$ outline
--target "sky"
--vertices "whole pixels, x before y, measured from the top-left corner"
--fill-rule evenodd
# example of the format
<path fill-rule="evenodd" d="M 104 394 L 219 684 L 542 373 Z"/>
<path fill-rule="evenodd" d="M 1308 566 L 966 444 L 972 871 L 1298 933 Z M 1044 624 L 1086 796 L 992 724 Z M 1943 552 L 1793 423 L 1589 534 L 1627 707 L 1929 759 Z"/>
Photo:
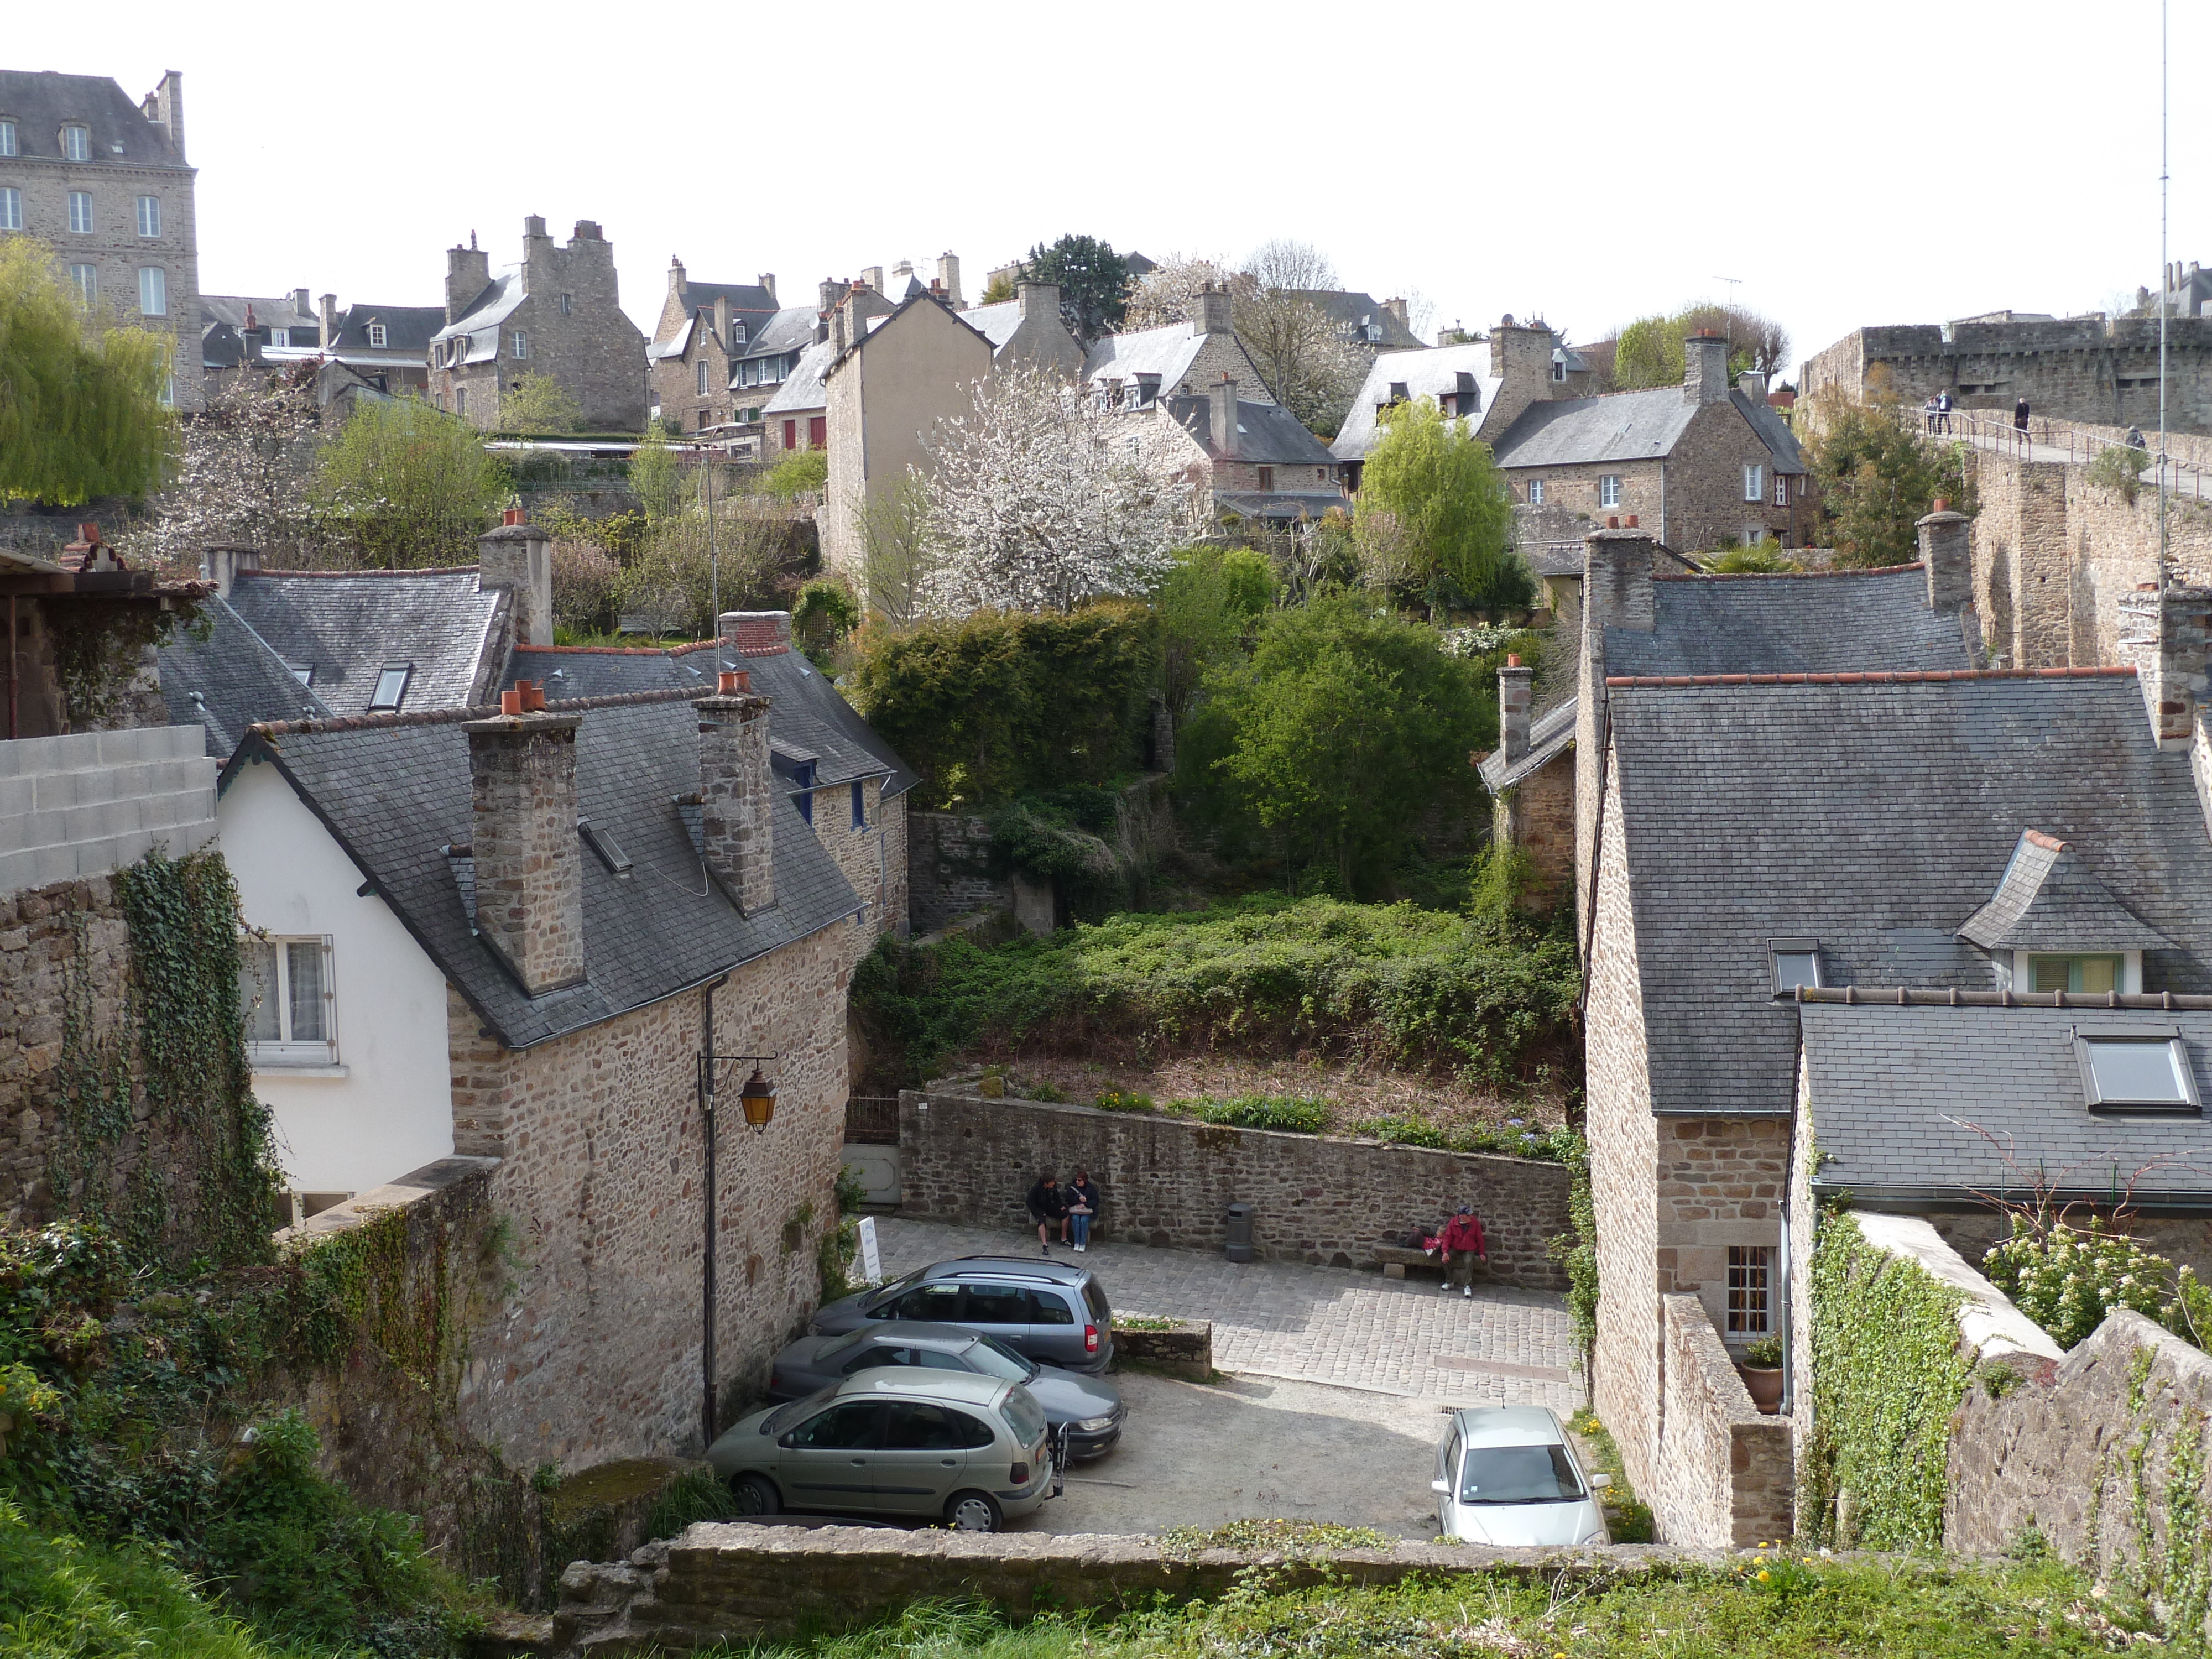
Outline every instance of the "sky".
<path fill-rule="evenodd" d="M 440 304 L 446 248 L 475 233 L 496 266 L 518 258 L 522 218 L 539 213 L 562 240 L 578 218 L 597 219 L 615 246 L 624 307 L 649 333 L 675 254 L 697 281 L 745 281 L 773 270 L 787 301 L 823 278 L 957 252 L 971 301 L 987 270 L 1069 230 L 1149 254 L 1240 258 L 1271 237 L 1309 241 L 1332 258 L 1346 288 L 1426 297 L 1439 324 L 1537 315 L 1587 342 L 1639 315 L 1729 296 L 1784 323 L 1802 357 L 1863 325 L 1936 321 L 2002 307 L 2064 314 L 2106 307 L 2159 274 L 2159 14 L 2155 0 L 2128 0 L 2090 13 L 2038 0 L 1998 9 L 1866 0 L 1845 7 L 1561 0 L 1543 7 L 1380 0 L 1358 7 L 1124 0 L 1114 8 L 1010 5 L 970 12 L 866 1 L 768 9 L 393 3 L 286 10 L 109 0 L 93 29 L 72 6 L 15 6 L 0 44 L 5 67 L 112 76 L 134 99 L 181 70 L 204 292 L 270 295 L 302 286 L 351 302 Z M 2194 71 L 2173 76 L 2170 257 L 2212 262 L 2212 100 L 2185 95 Z M 2172 62 L 2200 66 L 2212 55 L 2212 5 L 2175 0 Z"/>

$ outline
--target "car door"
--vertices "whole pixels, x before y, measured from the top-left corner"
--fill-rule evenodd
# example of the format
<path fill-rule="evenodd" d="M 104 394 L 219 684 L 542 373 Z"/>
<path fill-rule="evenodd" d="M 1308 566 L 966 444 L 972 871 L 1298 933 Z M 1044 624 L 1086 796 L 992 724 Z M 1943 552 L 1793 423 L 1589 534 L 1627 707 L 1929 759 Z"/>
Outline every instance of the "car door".
<path fill-rule="evenodd" d="M 927 1401 L 893 1401 L 888 1406 L 883 1443 L 872 1462 L 877 1508 L 891 1513 L 938 1515 L 948 1496 L 963 1484 L 968 1457 L 966 1426 L 947 1407 Z"/>
<path fill-rule="evenodd" d="M 933 1281 L 915 1285 L 880 1309 L 871 1311 L 870 1317 L 958 1323 L 964 1287 L 957 1281 Z"/>
<path fill-rule="evenodd" d="M 787 1431 L 778 1441 L 776 1478 L 788 1509 L 799 1511 L 813 1509 L 872 1509 L 876 1503 L 872 1463 L 878 1445 L 884 1405 L 874 1401 L 837 1403 Z"/>
<path fill-rule="evenodd" d="M 1030 1292 L 1024 1286 L 970 1281 L 966 1287 L 966 1296 L 959 1323 L 969 1328 L 986 1332 L 1018 1352 L 1032 1355 L 1033 1305 Z"/>
<path fill-rule="evenodd" d="M 1439 1527 L 1443 1535 L 1455 1535 L 1455 1509 L 1459 1490 L 1460 1459 L 1462 1437 L 1455 1423 L 1438 1449 L 1435 1480 L 1443 1485 L 1445 1491 L 1437 1494 L 1437 1504 Z"/>

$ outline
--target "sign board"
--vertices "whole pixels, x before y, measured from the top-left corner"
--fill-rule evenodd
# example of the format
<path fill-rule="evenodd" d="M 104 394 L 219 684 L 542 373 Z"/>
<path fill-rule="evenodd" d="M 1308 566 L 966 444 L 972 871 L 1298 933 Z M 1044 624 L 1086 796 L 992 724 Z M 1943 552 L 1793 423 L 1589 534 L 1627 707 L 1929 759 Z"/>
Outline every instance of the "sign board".
<path fill-rule="evenodd" d="M 883 1276 L 874 1216 L 862 1217 L 859 1224 L 859 1236 L 863 1279 L 871 1285 L 882 1283 Z"/>

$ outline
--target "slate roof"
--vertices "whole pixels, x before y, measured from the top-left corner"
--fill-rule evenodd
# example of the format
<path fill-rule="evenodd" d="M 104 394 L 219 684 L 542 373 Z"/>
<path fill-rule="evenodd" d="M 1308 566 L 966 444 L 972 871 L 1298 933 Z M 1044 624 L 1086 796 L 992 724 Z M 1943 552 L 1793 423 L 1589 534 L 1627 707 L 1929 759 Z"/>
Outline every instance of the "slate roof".
<path fill-rule="evenodd" d="M 2115 898 L 2073 847 L 2035 830 L 2025 830 L 1992 898 L 1959 929 L 1960 936 L 1986 951 L 2105 951 L 2169 948 L 2172 942 L 2144 925 Z"/>
<path fill-rule="evenodd" d="M 201 627 L 177 630 L 159 653 L 161 685 L 171 726 L 200 725 L 208 732 L 210 754 L 228 755 L 242 739 L 248 726 L 258 721 L 325 718 L 332 712 L 312 688 L 301 684 L 277 651 L 258 635 L 219 594 L 210 594 L 201 603 Z"/>
<path fill-rule="evenodd" d="M 985 306 L 976 306 L 957 314 L 988 337 L 995 350 L 1006 343 L 1018 327 L 1022 319 L 1020 302 L 1017 300 Z"/>
<path fill-rule="evenodd" d="M 1772 1000 L 1768 939 L 1814 937 L 1828 986 L 1996 988 L 1994 966 L 1956 932 L 1996 890 L 2025 827 L 2039 827 L 2080 848 L 2126 909 L 2180 947 L 2144 952 L 2147 990 L 2212 991 L 2212 965 L 2194 942 L 2212 938 L 2212 849 L 2185 752 L 2155 748 L 2133 671 L 1962 673 L 1674 685 L 1608 681 L 1613 761 L 1628 865 L 1654 1109 L 1662 1113 L 1786 1114 L 1796 1091 L 1796 1024 L 1790 1004 Z"/>
<path fill-rule="evenodd" d="M 1419 337 L 1365 292 L 1340 290 L 1290 290 L 1295 296 L 1308 301 L 1344 329 L 1347 337 L 1358 344 L 1379 349 L 1386 353 L 1421 347 Z"/>
<path fill-rule="evenodd" d="M 1089 349 L 1080 376 L 1085 385 L 1103 379 L 1133 380 L 1140 375 L 1158 375 L 1161 392 L 1172 396 L 1182 384 L 1206 337 L 1194 332 L 1191 323 L 1182 322 L 1152 329 L 1104 336 Z"/>
<path fill-rule="evenodd" d="M 1679 386 L 1531 404 L 1496 441 L 1498 465 L 1515 469 L 1652 459 L 1669 456 L 1701 405 L 1686 401 Z M 1764 403 L 1732 389 L 1728 400 L 1767 447 L 1774 471 L 1796 475 L 1806 471 L 1800 451 L 1786 424 Z"/>
<path fill-rule="evenodd" d="M 334 715 L 365 714 L 380 672 L 387 661 L 414 665 L 403 709 L 450 708 L 487 700 L 507 640 L 507 589 L 479 590 L 476 567 L 457 568 L 390 572 L 242 572 L 233 583 L 229 607 L 288 663 L 313 667 L 312 686 Z"/>
<path fill-rule="evenodd" d="M 834 343 L 824 339 L 806 348 L 788 375 L 763 407 L 763 416 L 819 410 L 826 407 L 826 374 L 836 356 Z"/>
<path fill-rule="evenodd" d="M 1848 1190 L 1862 1199 L 1922 1200 L 1973 1191 L 2025 1196 L 2039 1167 L 2069 1195 L 2107 1200 L 2154 1160 L 2170 1159 L 2140 1176 L 2135 1201 L 2212 1204 L 2212 1128 L 2199 1116 L 2089 1110 L 2073 1040 L 2075 1030 L 2183 1037 L 2200 1097 L 2212 1098 L 2212 1011 L 1964 1008 L 1808 1003 L 1799 1006 L 1814 1129 L 1824 1160 L 1813 1182 L 1816 1194 Z M 1966 1125 L 1977 1125 L 1997 1139 L 1996 1145 Z"/>
<path fill-rule="evenodd" d="M 780 355 L 801 350 L 813 343 L 818 313 L 811 305 L 782 307 L 750 336 L 741 358 L 749 359 Z"/>
<path fill-rule="evenodd" d="M 1279 404 L 1238 398 L 1237 453 L 1231 459 L 1239 463 L 1334 467 L 1336 459 L 1287 409 Z M 1211 433 L 1211 398 L 1202 395 L 1162 399 L 1170 415 L 1216 459 Z"/>
<path fill-rule="evenodd" d="M 469 843 L 473 821 L 467 737 L 459 719 L 368 720 L 349 729 L 264 727 L 251 734 L 221 773 L 219 792 L 245 766 L 270 760 L 328 828 L 404 925 L 505 1046 L 526 1048 L 659 1000 L 858 913 L 861 902 L 789 801 L 777 802 L 773 828 L 777 904 L 747 919 L 708 878 L 676 798 L 699 789 L 697 716 L 686 698 L 578 708 L 554 702 L 548 712 L 580 712 L 576 763 L 580 815 L 613 838 L 634 865 L 629 878 L 617 878 L 586 848 L 581 860 L 586 981 L 530 999 L 476 933 L 465 894 L 472 884 L 472 860 L 448 859 L 446 847 Z"/>
<path fill-rule="evenodd" d="M 1960 617 L 1929 608 L 1924 568 L 1916 564 L 1875 570 L 1796 574 L 1658 577 L 1653 581 L 1656 626 L 1650 633 L 1610 626 L 1605 632 L 1606 672 L 1610 675 L 1653 676 L 1744 672 L 1832 672 L 1874 670 L 1936 670 L 1972 668 Z"/>
<path fill-rule="evenodd" d="M 443 307 L 394 306 L 360 302 L 347 307 L 335 313 L 335 338 L 329 343 L 338 351 L 357 353 L 382 350 L 419 358 L 444 324 Z M 384 325 L 387 336 L 384 348 L 372 348 L 367 329 L 374 322 Z"/>
<path fill-rule="evenodd" d="M 0 70 L 0 112 L 17 122 L 20 159 L 61 162 L 60 129 L 65 123 L 79 123 L 88 128 L 92 160 L 66 164 L 76 168 L 106 164 L 119 167 L 185 167 L 162 127 L 147 118 L 141 106 L 110 77 Z"/>
<path fill-rule="evenodd" d="M 1482 412 L 1491 410 L 1503 380 L 1491 377 L 1491 353 L 1486 342 L 1444 347 L 1390 352 L 1377 357 L 1349 407 L 1331 451 L 1340 461 L 1363 461 L 1379 437 L 1376 407 L 1389 403 L 1392 386 L 1404 383 L 1409 398 L 1456 396 L 1461 374 L 1471 374 Z"/>
<path fill-rule="evenodd" d="M 519 264 L 501 269 L 454 321 L 442 325 L 432 337 L 433 343 L 465 336 L 470 337 L 469 362 L 483 361 L 497 353 L 497 328 L 526 299 L 526 267 Z"/>
<path fill-rule="evenodd" d="M 727 660 L 750 673 L 754 690 L 771 698 L 771 730 L 778 744 L 816 760 L 816 787 L 831 787 L 865 778 L 884 776 L 884 795 L 888 799 L 912 788 L 919 778 L 801 653 L 790 651 L 771 655 L 732 656 Z M 716 653 L 711 643 L 666 650 L 520 647 L 514 652 L 501 689 L 526 678 L 543 685 L 550 700 L 561 700 L 672 689 L 702 695 L 714 685 Z"/>
<path fill-rule="evenodd" d="M 1571 696 L 1531 720 L 1528 750 L 1508 769 L 1502 748 L 1493 751 L 1480 763 L 1477 769 L 1486 789 L 1494 794 L 1524 780 L 1573 744 L 1578 698 Z"/>
<path fill-rule="evenodd" d="M 256 326 L 311 330 L 319 335 L 319 313 L 296 307 L 291 296 L 240 296 L 202 294 L 199 298 L 203 325 L 218 321 L 236 329 L 244 327 L 246 310 L 252 308 Z"/>

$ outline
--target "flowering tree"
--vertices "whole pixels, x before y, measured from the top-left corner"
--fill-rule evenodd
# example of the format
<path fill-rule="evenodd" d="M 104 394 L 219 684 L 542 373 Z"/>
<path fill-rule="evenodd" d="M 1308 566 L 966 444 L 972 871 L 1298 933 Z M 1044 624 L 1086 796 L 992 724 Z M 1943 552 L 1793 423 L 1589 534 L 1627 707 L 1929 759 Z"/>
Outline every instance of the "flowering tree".
<path fill-rule="evenodd" d="M 145 526 L 120 538 L 127 557 L 145 558 L 172 570 L 197 570 L 202 549 L 213 542 L 255 546 L 276 566 L 303 563 L 313 540 L 313 520 L 307 493 L 315 460 L 319 417 L 311 365 L 289 371 L 264 372 L 243 368 L 209 391 L 204 407 L 183 423 L 180 465 L 173 484 L 154 500 Z"/>
<path fill-rule="evenodd" d="M 1193 501 L 1184 483 L 1129 454 L 1120 419 L 1080 392 L 1048 376 L 1022 370 L 980 381 L 966 413 L 942 420 L 930 442 L 922 529 L 936 556 L 923 589 L 926 608 L 934 615 L 957 616 L 987 608 L 1067 611 L 1093 598 L 1142 594 L 1169 569 L 1170 551 L 1193 532 Z"/>
<path fill-rule="evenodd" d="M 2146 1251 L 2131 1237 L 2106 1231 L 2101 1218 L 2093 1218 L 2081 1231 L 2062 1223 L 2040 1230 L 2015 1212 L 2013 1236 L 1990 1249 L 1983 1264 L 1990 1281 L 2067 1350 L 2090 1336 L 2111 1310 L 2125 1306 L 2157 1322 L 2166 1317 L 2173 1272 L 2170 1261 Z"/>

